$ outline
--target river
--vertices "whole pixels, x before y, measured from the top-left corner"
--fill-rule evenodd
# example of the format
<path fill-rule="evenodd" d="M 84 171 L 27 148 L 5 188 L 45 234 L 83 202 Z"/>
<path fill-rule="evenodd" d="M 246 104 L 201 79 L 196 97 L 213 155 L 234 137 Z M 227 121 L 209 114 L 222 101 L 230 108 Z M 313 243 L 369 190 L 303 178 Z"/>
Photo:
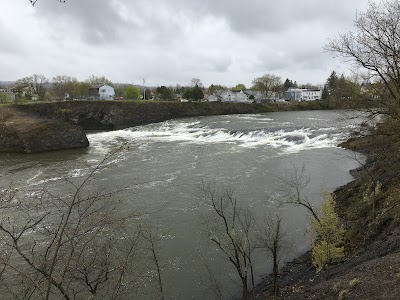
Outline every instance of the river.
<path fill-rule="evenodd" d="M 162 260 L 166 299 L 213 299 L 203 281 L 205 274 L 201 256 L 212 257 L 212 267 L 221 279 L 224 289 L 235 295 L 237 288 L 231 280 L 226 278 L 227 273 L 234 277 L 234 272 L 226 261 L 207 240 L 202 222 L 203 216 L 207 209 L 200 201 L 201 193 L 199 188 L 202 182 L 211 183 L 221 190 L 230 189 L 239 202 L 257 212 L 276 210 L 274 200 L 280 196 L 280 177 L 285 177 L 294 166 L 304 166 L 310 180 L 306 193 L 318 208 L 322 188 L 331 190 L 352 180 L 349 170 L 360 166 L 347 151 L 337 145 L 348 138 L 361 120 L 345 118 L 342 111 L 302 111 L 298 112 L 281 112 L 250 115 L 234 115 L 190 118 L 174 120 L 116 131 L 91 133 L 87 135 L 91 146 L 84 150 L 63 151 L 43 154 L 0 154 L 0 186 L 5 187 L 11 185 L 21 188 L 44 186 L 55 188 L 62 182 L 62 176 L 67 176 L 79 179 L 87 174 L 90 170 L 107 152 L 121 145 L 127 146 L 102 171 L 100 180 L 109 186 L 132 184 L 127 195 L 132 210 L 136 209 L 152 213 L 147 216 L 157 226 L 167 232 L 162 245 Z M 283 258 L 290 259 L 308 248 L 306 232 L 308 220 L 306 211 L 297 207 L 284 207 L 284 223 L 291 243 Z M 262 275 L 271 268 L 260 254 L 257 258 L 256 281 L 260 281 Z"/>

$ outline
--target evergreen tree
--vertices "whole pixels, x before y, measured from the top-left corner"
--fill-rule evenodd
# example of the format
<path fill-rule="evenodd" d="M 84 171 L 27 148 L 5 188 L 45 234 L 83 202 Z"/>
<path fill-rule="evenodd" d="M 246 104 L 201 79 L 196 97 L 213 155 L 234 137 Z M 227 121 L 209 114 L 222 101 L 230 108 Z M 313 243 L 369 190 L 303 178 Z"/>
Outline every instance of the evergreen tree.
<path fill-rule="evenodd" d="M 191 90 L 191 98 L 192 100 L 197 101 L 201 100 L 205 97 L 204 96 L 202 89 L 196 84 Z"/>
<path fill-rule="evenodd" d="M 222 90 L 226 89 L 226 87 L 218 84 L 211 84 L 209 88 L 208 89 L 210 93 L 214 93 L 215 91 Z"/>
<path fill-rule="evenodd" d="M 338 80 L 339 79 L 335 71 L 332 71 L 328 79 L 327 78 L 327 83 L 328 91 L 331 93 L 335 90 L 337 86 Z"/>
<path fill-rule="evenodd" d="M 323 88 L 322 93 L 321 100 L 326 101 L 330 100 L 329 99 L 329 91 L 326 83 Z"/>
<path fill-rule="evenodd" d="M 292 80 L 290 80 L 287 78 L 284 83 L 283 86 L 283 90 L 286 91 L 290 88 L 293 87 L 294 84 L 293 84 Z"/>
<path fill-rule="evenodd" d="M 165 86 L 160 86 L 162 87 L 157 87 L 156 91 L 158 96 L 160 100 L 174 100 L 176 96 L 175 95 L 172 89 Z"/>
<path fill-rule="evenodd" d="M 204 97 L 204 95 L 202 89 L 196 84 L 195 86 L 191 88 L 187 88 L 183 94 L 184 98 L 194 101 L 199 101 L 203 99 Z"/>

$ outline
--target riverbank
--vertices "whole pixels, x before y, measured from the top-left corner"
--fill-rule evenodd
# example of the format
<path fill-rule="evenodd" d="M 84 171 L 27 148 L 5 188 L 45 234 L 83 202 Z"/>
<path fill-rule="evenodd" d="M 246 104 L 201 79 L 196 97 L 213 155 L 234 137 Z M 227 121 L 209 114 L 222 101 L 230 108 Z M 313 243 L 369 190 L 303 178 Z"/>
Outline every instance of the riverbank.
<path fill-rule="evenodd" d="M 280 278 L 280 289 L 279 294 L 276 299 L 294 300 L 311 299 L 369 299 L 373 300 L 378 299 L 399 299 L 400 295 L 400 280 L 399 276 L 400 250 L 400 231 L 399 227 L 383 231 L 366 249 L 361 250 L 356 254 L 348 258 L 342 263 L 331 267 L 324 272 L 316 273 L 311 263 L 311 256 L 309 252 L 286 264 Z M 266 278 L 266 283 L 258 287 L 256 300 L 267 299 L 271 296 L 271 279 Z"/>
<path fill-rule="evenodd" d="M 23 112 L 11 106 L 4 106 L 0 108 L 0 152 L 10 152 L 31 153 L 46 152 L 58 150 L 84 148 L 90 146 L 87 137 L 82 128 L 61 120 L 45 118 L 40 118 L 32 114 Z"/>
<path fill-rule="evenodd" d="M 326 105 L 322 102 L 272 103 L 264 104 L 191 102 L 187 103 L 173 102 L 133 101 L 66 101 L 59 102 L 38 103 L 0 106 L 0 152 L 23 152 L 27 153 L 82 148 L 89 146 L 84 130 L 98 130 L 103 131 L 123 129 L 136 126 L 160 122 L 172 119 L 189 117 L 238 114 L 249 114 L 279 111 L 306 110 L 324 109 Z"/>
<path fill-rule="evenodd" d="M 263 113 L 268 112 L 301 110 L 325 109 L 325 103 L 319 101 L 309 102 L 300 102 L 292 103 L 286 102 L 262 104 L 235 103 L 219 102 L 191 102 L 183 103 L 179 102 L 137 101 L 66 101 L 60 102 L 39 103 L 27 105 L 14 105 L 15 109 L 43 118 L 63 120 L 82 127 L 86 130 L 116 130 L 179 118 L 203 116 Z"/>
<path fill-rule="evenodd" d="M 347 148 L 362 152 L 367 156 L 367 161 L 362 167 L 352 172 L 355 177 L 353 181 L 335 191 L 335 195 L 337 202 L 337 211 L 346 226 L 347 231 L 345 244 L 346 258 L 342 263 L 332 266 L 324 272 L 316 273 L 311 263 L 310 252 L 285 265 L 280 280 L 280 293 L 276 299 L 372 299 L 400 299 L 400 228 L 399 224 L 400 218 L 400 191 L 398 171 L 400 166 L 400 156 L 399 152 L 400 140 L 396 131 L 396 122 L 386 121 L 367 136 L 350 140 L 342 145 Z M 272 294 L 267 278 L 264 284 L 259 287 L 256 299 L 266 299 Z"/>

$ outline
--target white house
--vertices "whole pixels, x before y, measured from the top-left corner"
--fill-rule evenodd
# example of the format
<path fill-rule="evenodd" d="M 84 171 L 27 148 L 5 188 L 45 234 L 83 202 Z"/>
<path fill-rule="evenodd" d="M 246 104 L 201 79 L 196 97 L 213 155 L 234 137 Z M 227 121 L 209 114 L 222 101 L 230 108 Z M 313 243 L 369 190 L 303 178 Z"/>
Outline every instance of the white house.
<path fill-rule="evenodd" d="M 304 101 L 310 101 L 321 100 L 322 94 L 322 90 L 318 89 L 308 89 L 302 91 L 301 100 Z"/>
<path fill-rule="evenodd" d="M 98 100 L 114 100 L 115 96 L 115 92 L 114 88 L 108 85 L 98 85 L 91 87 L 89 90 L 89 99 Z"/>
<path fill-rule="evenodd" d="M 242 91 L 236 92 L 235 91 L 236 101 L 237 102 L 242 102 L 244 103 L 251 102 L 253 101 L 249 100 L 249 96 L 241 90 Z"/>
<path fill-rule="evenodd" d="M 248 95 L 242 91 L 236 92 L 234 92 L 230 90 L 225 90 L 223 91 L 218 91 L 217 93 L 219 97 L 220 97 L 222 102 L 235 102 L 250 103 L 253 101 L 249 99 L 249 95 Z"/>
<path fill-rule="evenodd" d="M 264 92 L 258 91 L 246 90 L 245 92 L 248 96 L 250 101 L 252 102 L 259 103 L 277 102 L 280 98 L 280 94 L 277 92 L 272 91 Z"/>
<path fill-rule="evenodd" d="M 213 94 L 212 94 L 208 96 L 207 99 L 208 102 L 215 102 L 219 100 L 218 96 Z"/>
<path fill-rule="evenodd" d="M 320 100 L 322 96 L 322 90 L 318 89 L 307 89 L 291 88 L 289 89 L 284 94 L 284 96 L 285 100 L 304 101 L 311 101 Z"/>
<path fill-rule="evenodd" d="M 249 97 L 249 101 L 259 103 L 261 103 L 261 101 L 263 98 L 262 92 L 258 91 L 247 90 L 243 92 Z"/>
<path fill-rule="evenodd" d="M 235 94 L 232 91 L 228 90 L 224 90 L 222 91 L 218 91 L 218 95 L 220 96 L 222 102 L 235 102 L 236 96 L 235 98 Z"/>

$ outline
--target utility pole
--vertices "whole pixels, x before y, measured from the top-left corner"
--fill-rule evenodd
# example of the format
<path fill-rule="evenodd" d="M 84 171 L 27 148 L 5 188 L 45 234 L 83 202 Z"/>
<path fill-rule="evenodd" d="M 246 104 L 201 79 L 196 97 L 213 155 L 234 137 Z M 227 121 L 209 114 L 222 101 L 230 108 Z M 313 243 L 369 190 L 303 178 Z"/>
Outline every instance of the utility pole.
<path fill-rule="evenodd" d="M 143 100 L 145 100 L 145 80 L 143 77 Z"/>

